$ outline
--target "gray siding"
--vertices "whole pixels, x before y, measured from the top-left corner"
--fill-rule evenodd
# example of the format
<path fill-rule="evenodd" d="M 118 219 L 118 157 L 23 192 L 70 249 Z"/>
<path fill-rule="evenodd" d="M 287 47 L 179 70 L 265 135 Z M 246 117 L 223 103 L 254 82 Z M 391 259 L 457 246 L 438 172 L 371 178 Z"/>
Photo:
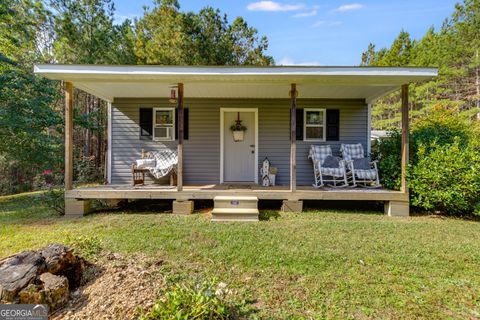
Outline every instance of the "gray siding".
<path fill-rule="evenodd" d="M 219 183 L 220 177 L 220 108 L 258 108 L 259 130 L 259 163 L 267 156 L 274 167 L 278 167 L 277 183 L 283 185 L 289 184 L 289 158 L 290 144 L 289 139 L 290 103 L 288 99 L 283 100 L 237 99 L 185 99 L 185 107 L 189 107 L 189 139 L 184 141 L 184 184 L 212 184 Z M 112 108 L 112 184 L 119 184 L 130 183 L 131 177 L 130 165 L 140 156 L 142 147 L 145 151 L 158 150 L 164 148 L 176 148 L 176 142 L 160 142 L 139 140 L 139 107 L 160 107 L 171 106 L 166 99 L 115 99 Z M 367 107 L 364 102 L 356 100 L 305 100 L 299 99 L 297 103 L 299 108 L 309 107 L 332 108 L 340 110 L 340 141 L 330 141 L 323 143 L 332 145 L 333 151 L 337 153 L 341 143 L 361 143 L 367 148 Z M 297 180 L 299 185 L 308 185 L 313 182 L 312 165 L 307 158 L 310 142 L 304 141 L 297 141 Z"/>

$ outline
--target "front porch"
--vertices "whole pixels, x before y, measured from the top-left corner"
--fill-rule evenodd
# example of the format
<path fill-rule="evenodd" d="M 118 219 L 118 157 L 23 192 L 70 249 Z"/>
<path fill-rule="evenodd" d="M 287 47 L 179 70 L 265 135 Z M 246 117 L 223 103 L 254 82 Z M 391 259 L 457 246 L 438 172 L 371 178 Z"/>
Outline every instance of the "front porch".
<path fill-rule="evenodd" d="M 182 201 L 185 200 L 212 200 L 216 196 L 230 195 L 241 196 L 257 196 L 259 200 L 325 200 L 380 201 L 408 201 L 408 195 L 403 192 L 384 189 L 350 188 L 332 188 L 328 187 L 317 189 L 311 186 L 297 186 L 296 191 L 291 191 L 289 186 L 278 186 L 264 187 L 254 184 L 243 185 L 237 184 L 212 184 L 210 185 L 185 185 L 181 191 L 178 191 L 176 186 L 158 185 L 130 186 L 132 185 L 106 185 L 87 187 L 82 187 L 66 191 L 66 198 L 75 199 L 169 199 Z"/>
<path fill-rule="evenodd" d="M 381 201 L 385 203 L 385 214 L 391 216 L 408 215 L 408 194 L 404 192 L 381 189 L 353 188 L 334 188 L 328 187 L 317 189 L 311 186 L 297 186 L 296 191 L 291 191 L 290 186 L 282 186 L 264 187 L 254 184 L 241 185 L 237 184 L 211 184 L 209 185 L 185 185 L 180 192 L 176 186 L 150 185 L 139 186 L 125 185 L 106 185 L 86 187 L 82 187 L 66 191 L 66 203 L 69 208 L 69 212 L 79 216 L 88 212 L 90 199 L 99 199 L 123 200 L 128 199 L 161 199 L 174 201 L 174 213 L 190 213 L 194 200 L 212 200 L 220 196 L 243 197 L 256 197 L 259 201 L 266 200 L 283 200 L 282 211 L 302 211 L 302 201 L 307 200 L 364 201 Z M 175 211 L 175 203 L 180 209 Z"/>

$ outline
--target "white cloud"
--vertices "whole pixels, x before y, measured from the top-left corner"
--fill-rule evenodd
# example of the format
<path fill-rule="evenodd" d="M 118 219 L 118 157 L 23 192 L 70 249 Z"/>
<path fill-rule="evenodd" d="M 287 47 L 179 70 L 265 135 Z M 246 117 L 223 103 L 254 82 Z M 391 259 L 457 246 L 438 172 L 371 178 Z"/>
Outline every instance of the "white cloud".
<path fill-rule="evenodd" d="M 311 26 L 315 28 L 323 26 L 330 27 L 341 25 L 343 23 L 340 21 L 327 21 L 321 20 L 316 22 Z"/>
<path fill-rule="evenodd" d="M 342 5 L 333 11 L 338 12 L 344 12 L 349 11 L 356 10 L 364 8 L 364 5 L 357 3 L 351 3 L 353 4 L 348 4 Z"/>
<path fill-rule="evenodd" d="M 304 8 L 304 5 L 299 4 L 295 5 L 291 4 L 282 4 L 277 2 L 271 1 L 257 1 L 259 2 L 254 2 L 247 5 L 247 9 L 251 11 L 268 11 L 272 12 L 283 11 L 293 11 L 300 10 Z"/>
<path fill-rule="evenodd" d="M 317 61 L 312 61 L 296 62 L 291 58 L 287 56 L 285 56 L 279 61 L 278 65 L 287 66 L 317 66 L 322 65 Z"/>
<path fill-rule="evenodd" d="M 313 10 L 305 12 L 295 14 L 295 15 L 292 16 L 295 18 L 300 18 L 309 17 L 317 15 L 317 13 L 318 13 L 316 9 L 313 9 Z"/>

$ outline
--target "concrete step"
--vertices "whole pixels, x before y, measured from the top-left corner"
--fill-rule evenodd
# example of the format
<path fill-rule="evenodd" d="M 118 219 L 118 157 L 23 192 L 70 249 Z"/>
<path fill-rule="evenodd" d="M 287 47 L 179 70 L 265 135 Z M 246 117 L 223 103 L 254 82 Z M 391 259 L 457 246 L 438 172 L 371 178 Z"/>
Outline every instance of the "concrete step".
<path fill-rule="evenodd" d="M 258 208 L 258 197 L 232 196 L 218 196 L 214 198 L 214 208 L 212 212 L 212 221 L 258 221 L 258 217 L 259 213 Z"/>

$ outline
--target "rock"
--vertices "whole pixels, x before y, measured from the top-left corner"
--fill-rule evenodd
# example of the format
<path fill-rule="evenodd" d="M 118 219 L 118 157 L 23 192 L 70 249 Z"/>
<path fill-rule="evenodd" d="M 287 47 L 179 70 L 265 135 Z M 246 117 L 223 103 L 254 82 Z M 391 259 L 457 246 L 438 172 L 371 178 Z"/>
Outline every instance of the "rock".
<path fill-rule="evenodd" d="M 31 284 L 24 289 L 19 294 L 19 302 L 25 304 L 48 304 L 50 312 L 56 310 L 66 305 L 69 298 L 69 289 L 67 277 L 54 275 L 51 273 L 47 272 L 40 275 L 39 280 L 39 285 Z"/>
<path fill-rule="evenodd" d="M 0 301 L 12 302 L 19 291 L 34 281 L 37 276 L 45 270 L 45 258 L 39 253 L 32 251 L 26 251 L 8 258 L 0 262 Z"/>

